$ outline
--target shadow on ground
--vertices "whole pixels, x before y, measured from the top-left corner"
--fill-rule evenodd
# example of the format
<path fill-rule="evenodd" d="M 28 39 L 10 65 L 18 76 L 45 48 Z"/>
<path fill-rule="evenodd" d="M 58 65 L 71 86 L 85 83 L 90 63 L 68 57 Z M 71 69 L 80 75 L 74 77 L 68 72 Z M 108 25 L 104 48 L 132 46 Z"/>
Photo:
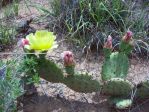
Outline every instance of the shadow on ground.
<path fill-rule="evenodd" d="M 77 101 L 70 101 L 65 99 L 58 96 L 54 97 L 50 97 L 46 95 L 42 95 L 35 94 L 28 96 L 23 96 L 25 97 L 23 101 L 23 112 L 148 112 L 149 108 L 149 101 L 147 101 L 141 104 L 142 105 L 137 105 L 131 110 L 125 110 L 121 111 L 119 110 L 115 110 L 109 107 L 109 104 L 108 106 L 107 102 L 96 104 L 83 102 Z"/>
<path fill-rule="evenodd" d="M 92 104 L 84 102 L 74 101 L 69 101 L 63 98 L 58 97 L 58 96 L 54 98 L 55 97 L 49 97 L 45 95 L 37 96 L 39 95 L 36 95 L 32 96 L 25 98 L 23 109 L 23 112 L 116 112 L 114 111 L 113 111 L 108 107 L 106 103 L 102 104 Z"/>

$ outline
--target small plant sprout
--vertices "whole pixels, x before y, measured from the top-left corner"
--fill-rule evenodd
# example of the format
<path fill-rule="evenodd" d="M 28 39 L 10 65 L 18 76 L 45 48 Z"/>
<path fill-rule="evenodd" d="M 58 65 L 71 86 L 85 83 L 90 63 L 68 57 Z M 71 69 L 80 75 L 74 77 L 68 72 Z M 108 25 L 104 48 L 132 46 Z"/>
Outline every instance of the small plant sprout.
<path fill-rule="evenodd" d="M 74 60 L 74 56 L 72 52 L 70 51 L 64 51 L 62 54 L 62 58 L 64 62 L 64 66 L 74 66 L 75 64 Z"/>
<path fill-rule="evenodd" d="M 104 48 L 112 49 L 112 37 L 109 35 L 107 40 L 104 45 Z"/>
<path fill-rule="evenodd" d="M 40 30 L 42 31 L 36 31 L 36 32 L 34 35 L 33 33 L 29 34 L 26 38 L 29 42 L 29 45 L 25 45 L 24 47 L 29 50 L 33 50 L 39 52 L 41 52 L 51 50 L 55 48 L 57 48 L 57 46 L 58 46 L 56 41 L 55 40 L 56 38 L 54 34 L 53 36 L 53 32 L 49 32 L 45 30 Z"/>

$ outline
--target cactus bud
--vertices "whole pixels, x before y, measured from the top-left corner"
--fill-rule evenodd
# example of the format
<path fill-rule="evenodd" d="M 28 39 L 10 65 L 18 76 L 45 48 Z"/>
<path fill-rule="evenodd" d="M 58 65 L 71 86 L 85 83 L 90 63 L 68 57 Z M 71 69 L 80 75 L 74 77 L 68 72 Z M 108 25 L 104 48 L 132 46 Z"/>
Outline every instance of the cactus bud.
<path fill-rule="evenodd" d="M 62 54 L 62 58 L 64 62 L 64 66 L 74 66 L 75 65 L 73 53 L 69 51 L 64 51 Z"/>
<path fill-rule="evenodd" d="M 23 38 L 24 39 L 21 39 L 18 43 L 19 48 L 20 47 L 24 47 L 25 45 L 29 45 L 29 41 L 28 40 Z"/>
<path fill-rule="evenodd" d="M 72 52 L 68 51 L 65 51 L 62 53 L 62 57 L 64 62 L 65 70 L 68 76 L 74 75 L 75 71 L 74 72 L 75 64 L 74 57 Z"/>
<path fill-rule="evenodd" d="M 104 48 L 112 49 L 112 37 L 109 35 L 107 40 L 104 45 Z"/>
<path fill-rule="evenodd" d="M 133 33 L 131 31 L 127 31 L 123 38 L 121 39 L 126 42 L 130 42 L 132 39 Z"/>
<path fill-rule="evenodd" d="M 132 39 L 133 33 L 131 31 L 127 31 L 125 35 L 124 35 L 120 44 L 120 51 L 123 52 L 128 55 L 129 54 L 130 54 L 133 48 L 134 44 L 134 40 Z"/>

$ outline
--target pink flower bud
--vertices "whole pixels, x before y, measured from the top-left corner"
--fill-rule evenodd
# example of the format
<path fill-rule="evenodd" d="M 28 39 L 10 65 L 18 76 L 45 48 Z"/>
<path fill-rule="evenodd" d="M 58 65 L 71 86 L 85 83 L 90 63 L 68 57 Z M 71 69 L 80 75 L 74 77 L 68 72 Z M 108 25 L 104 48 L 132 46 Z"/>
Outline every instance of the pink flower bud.
<path fill-rule="evenodd" d="M 104 48 L 112 49 L 112 37 L 109 35 L 107 40 L 104 45 Z"/>
<path fill-rule="evenodd" d="M 127 31 L 123 38 L 122 39 L 123 41 L 128 42 L 132 39 L 133 33 L 131 31 Z"/>
<path fill-rule="evenodd" d="M 73 53 L 69 51 L 64 51 L 62 54 L 62 58 L 64 62 L 64 66 L 74 66 L 75 65 Z"/>
<path fill-rule="evenodd" d="M 23 38 L 24 39 L 21 39 L 18 43 L 19 48 L 20 47 L 24 47 L 25 45 L 29 45 L 29 41 L 28 40 Z"/>

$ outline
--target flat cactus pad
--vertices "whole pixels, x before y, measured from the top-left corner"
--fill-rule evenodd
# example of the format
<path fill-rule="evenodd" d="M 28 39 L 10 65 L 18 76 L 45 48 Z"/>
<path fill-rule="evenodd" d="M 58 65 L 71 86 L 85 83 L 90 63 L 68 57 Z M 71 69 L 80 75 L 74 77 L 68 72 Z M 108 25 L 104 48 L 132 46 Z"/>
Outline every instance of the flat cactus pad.
<path fill-rule="evenodd" d="M 142 99 L 149 98 L 149 81 L 144 81 L 146 82 L 143 82 L 139 84 L 138 83 L 137 92 L 137 96 L 136 94 L 137 97 Z"/>
<path fill-rule="evenodd" d="M 120 78 L 113 78 L 105 82 L 105 85 L 104 83 L 102 92 L 107 95 L 116 96 L 128 96 L 131 92 L 133 88 L 133 84 L 127 80 Z"/>
<path fill-rule="evenodd" d="M 126 55 L 123 53 L 122 53 L 115 52 L 111 54 L 109 58 L 106 58 L 104 63 L 102 67 L 102 73 L 101 71 L 102 76 L 102 80 L 110 80 L 112 78 L 126 78 L 127 76 L 129 65 L 129 63 L 127 55 Z"/>

